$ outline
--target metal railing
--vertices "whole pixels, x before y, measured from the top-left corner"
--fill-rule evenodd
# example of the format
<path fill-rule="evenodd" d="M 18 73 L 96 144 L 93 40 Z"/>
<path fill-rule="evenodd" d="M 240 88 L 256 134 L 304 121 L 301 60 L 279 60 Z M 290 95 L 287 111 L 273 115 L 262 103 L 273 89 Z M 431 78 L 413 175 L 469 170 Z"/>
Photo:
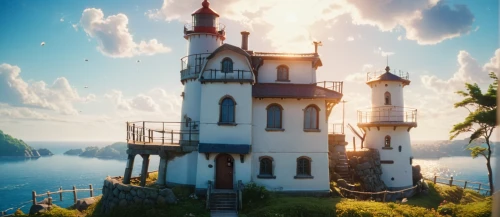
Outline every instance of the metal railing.
<path fill-rule="evenodd" d="M 339 93 L 342 93 L 343 89 L 343 82 L 339 81 L 323 81 L 321 82 L 317 82 L 317 86 L 318 86 L 331 90 L 335 91 Z"/>
<path fill-rule="evenodd" d="M 251 71 L 241 70 L 234 70 L 225 72 L 225 71 L 214 69 L 207 69 L 209 70 L 205 70 L 203 77 L 201 77 L 201 80 L 214 80 L 229 81 L 233 80 L 240 81 L 244 80 L 253 81 L 253 74 Z"/>
<path fill-rule="evenodd" d="M 181 59 L 181 70 L 180 72 L 181 76 L 181 80 L 196 77 L 200 74 L 203 66 L 206 62 L 207 60 L 206 58 L 211 54 L 209 53 L 201 53 L 199 54 L 194 54 L 186 56 L 182 58 Z"/>
<path fill-rule="evenodd" d="M 398 122 L 417 123 L 417 109 L 411 108 L 392 106 L 382 106 L 380 107 L 376 107 L 364 110 L 358 110 L 357 113 L 358 123 L 364 123 L 385 122 Z"/>
<path fill-rule="evenodd" d="M 279 53 L 261 52 L 254 52 L 253 55 L 256 56 L 272 56 L 289 57 L 315 57 L 318 55 L 315 53 Z"/>
<path fill-rule="evenodd" d="M 213 185 L 211 180 L 208 180 L 208 183 L 206 197 L 206 209 L 209 209 L 210 207 L 210 197 L 212 189 L 212 187 Z"/>
<path fill-rule="evenodd" d="M 127 142 L 137 144 L 146 144 L 151 143 L 163 145 L 166 144 L 180 144 L 183 142 L 189 142 L 189 144 L 192 142 L 198 141 L 199 129 L 199 122 L 189 121 L 191 122 L 166 122 L 144 121 L 139 121 L 135 122 L 127 122 Z"/>
<path fill-rule="evenodd" d="M 330 124 L 331 128 L 328 129 L 328 133 L 331 134 L 344 134 L 344 127 L 342 123 L 332 123 Z"/>
<path fill-rule="evenodd" d="M 387 72 L 385 71 L 387 70 L 376 70 L 378 71 L 368 72 L 367 73 L 367 81 L 369 81 L 375 79 L 379 76 Z M 409 73 L 404 71 L 400 70 L 393 69 L 391 73 L 398 76 L 403 79 L 409 80 Z"/>
<path fill-rule="evenodd" d="M 224 24 L 218 23 L 213 26 L 211 26 L 193 25 L 193 23 L 186 23 L 184 26 L 184 32 L 185 34 L 192 31 L 195 31 L 195 28 L 214 28 L 214 30 L 218 32 L 220 31 L 224 31 L 226 26 Z"/>
<path fill-rule="evenodd" d="M 237 201 L 238 199 L 237 204 L 237 208 L 238 210 L 242 210 L 242 204 L 243 206 L 242 198 L 242 194 L 244 187 L 243 182 L 242 184 L 242 180 L 238 180 L 237 187 L 237 197 L 238 195 Z"/>

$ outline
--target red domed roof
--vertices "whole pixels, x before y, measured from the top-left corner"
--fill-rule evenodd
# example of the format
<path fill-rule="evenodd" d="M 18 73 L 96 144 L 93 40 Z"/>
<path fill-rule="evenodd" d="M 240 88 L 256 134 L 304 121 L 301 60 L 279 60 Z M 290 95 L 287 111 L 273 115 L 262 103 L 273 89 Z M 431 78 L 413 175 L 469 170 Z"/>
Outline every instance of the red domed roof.
<path fill-rule="evenodd" d="M 206 0 L 205 0 L 202 2 L 202 6 L 204 6 L 191 14 L 193 15 L 198 14 L 209 14 L 214 15 L 218 17 L 219 17 L 219 14 L 217 13 L 209 7 L 210 3 Z"/>

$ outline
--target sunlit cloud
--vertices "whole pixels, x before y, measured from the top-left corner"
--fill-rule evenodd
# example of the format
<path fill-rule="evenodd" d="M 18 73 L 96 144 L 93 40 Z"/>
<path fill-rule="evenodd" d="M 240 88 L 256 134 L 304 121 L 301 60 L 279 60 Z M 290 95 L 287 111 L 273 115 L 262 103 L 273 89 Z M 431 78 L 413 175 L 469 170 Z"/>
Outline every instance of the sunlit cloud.
<path fill-rule="evenodd" d="M 350 36 L 348 37 L 347 37 L 346 41 L 350 41 L 348 42 L 353 41 L 355 40 L 354 37 Z"/>
<path fill-rule="evenodd" d="M 374 53 L 380 55 L 384 57 L 390 56 L 396 54 L 393 52 L 384 51 L 381 47 L 378 47 L 378 49 L 376 49 L 375 48 Z"/>

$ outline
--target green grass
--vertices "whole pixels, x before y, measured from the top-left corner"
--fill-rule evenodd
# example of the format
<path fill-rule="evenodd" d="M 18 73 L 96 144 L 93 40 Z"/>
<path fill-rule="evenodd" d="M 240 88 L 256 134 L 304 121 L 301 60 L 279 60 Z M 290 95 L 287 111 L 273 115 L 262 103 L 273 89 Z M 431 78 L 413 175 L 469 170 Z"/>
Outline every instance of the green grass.
<path fill-rule="evenodd" d="M 437 190 L 434 184 L 431 182 L 432 183 L 428 183 L 429 187 L 429 190 L 427 195 L 423 194 L 419 194 L 414 196 L 410 198 L 408 198 L 408 202 L 406 204 L 425 208 L 432 209 L 432 208 L 437 209 L 439 205 L 443 200 L 443 198 Z"/>
<path fill-rule="evenodd" d="M 254 216 L 264 217 L 295 216 L 299 217 L 314 216 L 336 216 L 336 204 L 340 202 L 341 198 L 326 198 L 304 197 L 294 197 L 274 195 L 264 203 L 260 203 L 257 201 L 252 201 L 252 204 L 244 204 L 242 212 L 243 216 L 253 217 Z"/>

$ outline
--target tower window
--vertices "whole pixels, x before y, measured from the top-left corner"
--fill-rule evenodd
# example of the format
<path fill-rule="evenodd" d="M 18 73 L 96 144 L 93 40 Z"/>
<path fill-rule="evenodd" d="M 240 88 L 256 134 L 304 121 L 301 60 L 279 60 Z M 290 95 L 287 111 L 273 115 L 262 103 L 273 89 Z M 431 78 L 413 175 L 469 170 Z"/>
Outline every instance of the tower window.
<path fill-rule="evenodd" d="M 386 148 L 390 148 L 391 146 L 391 138 L 388 134 L 387 136 L 386 134 L 384 142 L 384 147 Z"/>
<path fill-rule="evenodd" d="M 315 105 L 309 105 L 304 111 L 304 130 L 318 130 L 319 128 L 318 121 L 319 123 L 319 108 Z"/>
<path fill-rule="evenodd" d="M 272 104 L 267 107 L 267 124 L 266 128 L 277 129 L 281 129 L 282 127 L 282 112 L 283 108 L 280 105 L 276 104 Z"/>
<path fill-rule="evenodd" d="M 223 124 L 234 124 L 235 120 L 235 106 L 236 104 L 232 97 L 228 96 L 225 96 L 220 102 L 220 115 L 219 122 Z"/>
<path fill-rule="evenodd" d="M 385 92 L 384 96 L 385 100 L 385 103 L 383 104 L 387 105 L 391 105 L 391 94 L 389 92 Z"/>
<path fill-rule="evenodd" d="M 289 81 L 289 69 L 288 67 L 284 65 L 281 65 L 277 67 L 277 80 L 280 81 Z"/>
<path fill-rule="evenodd" d="M 221 63 L 222 64 L 221 71 L 224 73 L 232 73 L 233 71 L 233 61 L 229 58 L 227 57 L 223 59 Z"/>

